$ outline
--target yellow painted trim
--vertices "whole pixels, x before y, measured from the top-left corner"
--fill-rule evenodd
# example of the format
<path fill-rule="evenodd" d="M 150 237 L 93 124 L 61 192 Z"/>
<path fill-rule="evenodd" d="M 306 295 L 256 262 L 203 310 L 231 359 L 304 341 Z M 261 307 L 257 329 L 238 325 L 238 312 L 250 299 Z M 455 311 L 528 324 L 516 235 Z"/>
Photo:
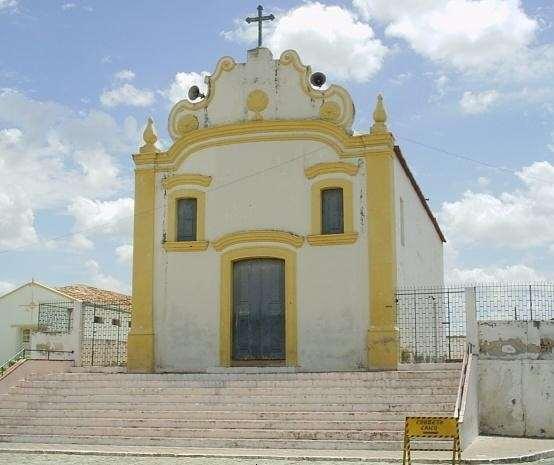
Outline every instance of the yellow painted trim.
<path fill-rule="evenodd" d="M 307 242 L 311 245 L 315 246 L 332 245 L 340 245 L 351 244 L 355 243 L 358 237 L 358 233 L 355 232 L 351 233 L 335 234 L 315 235 L 311 235 L 307 236 Z"/>
<path fill-rule="evenodd" d="M 177 242 L 165 242 L 163 245 L 164 250 L 168 252 L 184 252 L 205 251 L 209 245 L 209 241 L 179 241 Z"/>
<path fill-rule="evenodd" d="M 197 198 L 197 234 L 196 236 L 197 242 L 205 241 L 205 221 L 206 199 L 205 192 L 197 190 L 185 189 L 172 190 L 167 196 L 166 203 L 166 242 L 172 243 L 176 242 L 177 230 L 176 212 L 177 206 L 177 200 L 185 198 Z"/>
<path fill-rule="evenodd" d="M 232 267 L 234 262 L 244 259 L 259 258 L 275 258 L 284 260 L 285 264 L 285 342 L 286 366 L 294 366 L 298 364 L 297 349 L 297 317 L 296 294 L 297 274 L 296 253 L 288 249 L 277 247 L 248 247 L 229 251 L 221 255 L 220 308 L 220 362 L 222 366 L 230 366 L 232 362 L 231 358 L 232 352 L 232 323 L 233 319 L 232 310 L 233 305 L 232 284 Z"/>
<path fill-rule="evenodd" d="M 179 175 L 174 175 L 166 178 L 162 181 L 162 185 L 165 189 L 169 190 L 179 186 L 190 185 L 197 185 L 203 187 L 208 187 L 211 183 L 213 177 L 199 174 L 181 174 Z"/>
<path fill-rule="evenodd" d="M 331 147 L 339 157 L 358 157 L 366 155 L 373 155 L 386 154 L 393 150 L 394 144 L 394 139 L 391 134 L 370 134 L 351 136 L 342 127 L 320 120 L 264 120 L 245 122 L 200 129 L 188 133 L 177 140 L 167 152 L 154 154 L 146 153 L 133 155 L 134 161 L 137 166 L 156 167 L 156 171 L 173 171 L 188 157 L 207 148 L 255 142 L 308 140 L 319 142 Z"/>
<path fill-rule="evenodd" d="M 248 231 L 243 231 L 226 234 L 213 242 L 213 245 L 216 251 L 221 251 L 233 245 L 242 243 L 261 242 L 274 242 L 286 244 L 297 248 L 302 246 L 304 239 L 303 237 L 289 232 L 274 230 L 252 230 Z"/>
<path fill-rule="evenodd" d="M 353 233 L 353 189 L 351 180 L 339 178 L 322 179 L 311 186 L 311 230 L 312 242 L 308 241 L 309 243 L 318 242 L 318 245 L 325 245 L 323 242 L 313 238 L 321 235 L 321 192 L 326 189 L 335 188 L 343 188 L 343 194 L 344 234 Z M 339 239 L 334 239 L 338 241 Z"/>
<path fill-rule="evenodd" d="M 153 303 L 153 286 L 154 236 L 154 221 L 156 181 L 155 169 L 135 171 L 134 237 L 133 242 L 132 325 L 128 339 L 128 353 L 127 368 L 129 372 L 154 372 L 155 367 L 154 346 Z"/>
<path fill-rule="evenodd" d="M 319 163 L 311 166 L 305 169 L 305 175 L 308 179 L 312 179 L 318 176 L 329 174 L 334 174 L 338 173 L 342 174 L 346 174 L 350 176 L 354 176 L 358 171 L 358 165 L 342 162 L 330 162 L 326 163 Z"/>
<path fill-rule="evenodd" d="M 383 369 L 396 370 L 398 361 L 398 330 L 396 326 L 396 249 L 395 200 L 394 177 L 394 152 L 379 155 L 366 157 L 367 171 L 366 186 L 368 210 L 368 226 L 367 230 L 369 261 L 369 275 L 370 307 L 368 338 L 368 364 L 370 369 Z"/>

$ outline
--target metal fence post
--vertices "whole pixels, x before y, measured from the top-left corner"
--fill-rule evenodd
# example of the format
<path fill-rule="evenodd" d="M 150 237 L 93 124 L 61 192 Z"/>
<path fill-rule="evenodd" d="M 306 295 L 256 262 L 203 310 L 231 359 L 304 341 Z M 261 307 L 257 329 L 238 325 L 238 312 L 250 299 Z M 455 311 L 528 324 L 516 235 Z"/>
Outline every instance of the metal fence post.
<path fill-rule="evenodd" d="M 466 323 L 466 340 L 471 354 L 478 354 L 479 349 L 478 325 L 476 299 L 476 291 L 475 287 L 465 287 L 465 301 Z"/>

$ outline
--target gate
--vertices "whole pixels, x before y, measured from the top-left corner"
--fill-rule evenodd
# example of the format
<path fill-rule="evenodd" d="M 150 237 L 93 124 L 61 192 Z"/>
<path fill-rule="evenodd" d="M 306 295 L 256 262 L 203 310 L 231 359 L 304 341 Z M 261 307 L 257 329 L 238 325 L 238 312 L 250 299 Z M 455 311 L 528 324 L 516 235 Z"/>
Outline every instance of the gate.
<path fill-rule="evenodd" d="M 461 361 L 465 350 L 466 334 L 465 289 L 461 287 L 442 287 L 438 288 L 425 288 L 401 289 L 396 292 L 397 304 L 397 322 L 399 330 L 400 348 L 400 362 L 405 363 L 440 362 Z"/>
<path fill-rule="evenodd" d="M 81 332 L 81 366 L 125 366 L 127 361 L 127 340 L 131 322 L 130 304 L 126 301 L 117 301 L 95 302 L 85 301 L 82 305 Z"/>

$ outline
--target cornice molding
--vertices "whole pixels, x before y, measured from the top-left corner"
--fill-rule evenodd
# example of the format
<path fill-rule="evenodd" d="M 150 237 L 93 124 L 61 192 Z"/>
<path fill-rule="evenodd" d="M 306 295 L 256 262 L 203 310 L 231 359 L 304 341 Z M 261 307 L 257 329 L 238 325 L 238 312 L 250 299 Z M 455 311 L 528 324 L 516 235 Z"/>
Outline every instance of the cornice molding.
<path fill-rule="evenodd" d="M 350 176 L 354 176 L 358 171 L 358 165 L 349 163 L 341 162 L 330 162 L 326 163 L 319 163 L 311 166 L 305 169 L 305 174 L 308 179 L 312 179 L 318 176 L 329 174 L 346 174 Z"/>
<path fill-rule="evenodd" d="M 162 186 L 168 190 L 177 187 L 181 186 L 194 185 L 205 187 L 209 187 L 213 177 L 199 174 L 181 174 L 168 177 L 162 180 Z"/>
<path fill-rule="evenodd" d="M 208 249 L 209 243 L 208 241 L 183 241 L 175 242 L 164 242 L 163 245 L 164 250 L 168 252 L 191 252 L 204 251 Z"/>
<path fill-rule="evenodd" d="M 307 236 L 307 241 L 310 245 L 315 246 L 342 245 L 352 244 L 356 242 L 358 237 L 358 232 L 353 232 L 351 233 L 334 234 L 318 235 L 311 235 Z"/>
<path fill-rule="evenodd" d="M 304 237 L 289 232 L 274 230 L 250 230 L 226 234 L 213 242 L 213 245 L 216 251 L 222 251 L 231 246 L 244 243 L 266 242 L 281 243 L 297 248 L 301 247 L 304 241 Z"/>

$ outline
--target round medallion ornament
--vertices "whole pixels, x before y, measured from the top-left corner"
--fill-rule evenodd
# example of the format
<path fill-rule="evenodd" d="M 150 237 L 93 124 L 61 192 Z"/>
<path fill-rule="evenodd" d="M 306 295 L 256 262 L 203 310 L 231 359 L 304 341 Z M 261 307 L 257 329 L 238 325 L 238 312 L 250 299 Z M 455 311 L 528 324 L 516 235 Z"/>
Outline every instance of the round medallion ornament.
<path fill-rule="evenodd" d="M 189 114 L 180 118 L 177 123 L 177 133 L 181 136 L 191 131 L 198 129 L 199 125 L 198 119 L 195 115 Z"/>
<path fill-rule="evenodd" d="M 255 119 L 262 119 L 261 112 L 265 110 L 268 105 L 269 99 L 266 93 L 259 89 L 251 91 L 248 95 L 247 100 L 247 109 L 255 113 Z"/>
<path fill-rule="evenodd" d="M 338 104 L 335 102 L 326 101 L 328 102 L 323 103 L 321 107 L 319 112 L 320 118 L 326 121 L 333 122 L 338 122 L 341 114 L 341 110 Z"/>

